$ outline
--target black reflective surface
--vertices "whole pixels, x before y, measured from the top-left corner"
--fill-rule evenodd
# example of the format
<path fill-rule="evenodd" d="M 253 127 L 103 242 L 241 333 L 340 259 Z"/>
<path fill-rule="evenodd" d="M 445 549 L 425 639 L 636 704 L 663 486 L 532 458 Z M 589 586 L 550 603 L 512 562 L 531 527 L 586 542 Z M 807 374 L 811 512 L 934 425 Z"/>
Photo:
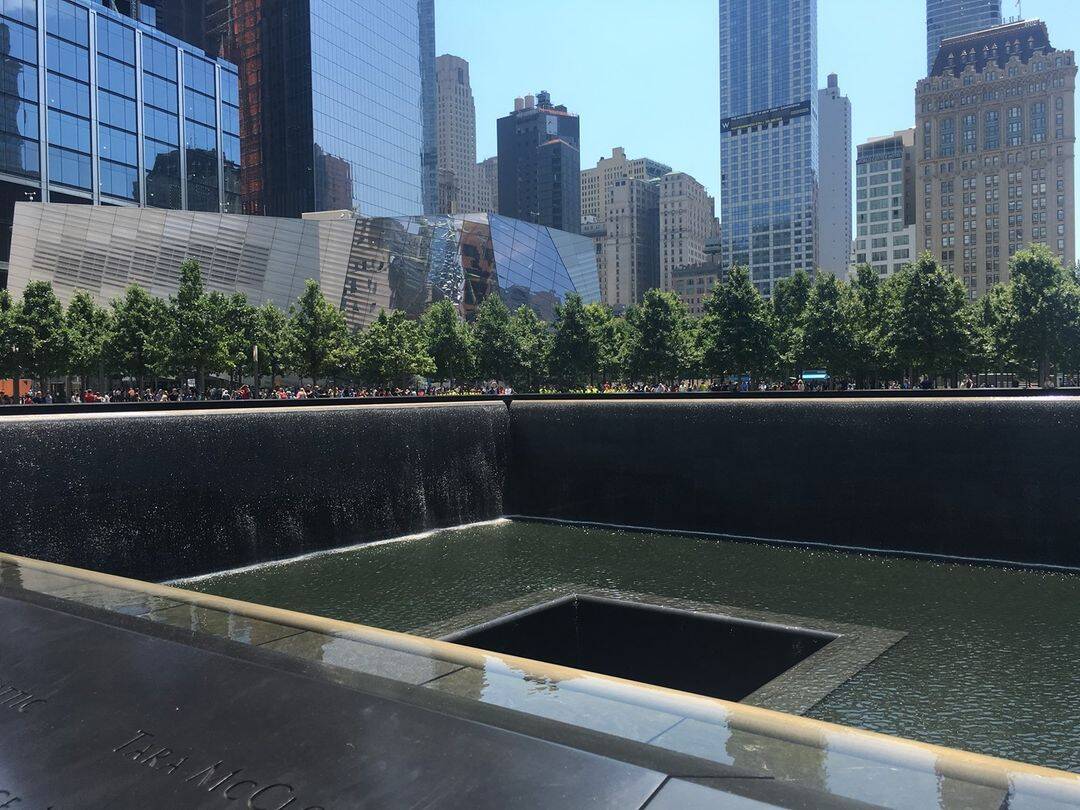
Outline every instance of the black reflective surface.
<path fill-rule="evenodd" d="M 446 640 L 494 652 L 499 652 L 727 700 L 740 700 L 829 643 L 833 637 L 823 633 L 625 601 L 575 595 L 446 636 Z"/>
<path fill-rule="evenodd" d="M 32 602 L 12 598 L 0 587 L 0 682 L 4 685 L 0 716 L 0 751 L 4 764 L 3 801 L 30 807 L 137 808 L 158 807 L 215 808 L 238 801 L 253 809 L 293 806 L 315 810 L 334 807 L 642 807 L 667 778 L 659 764 L 681 774 L 739 779 L 753 774 L 699 760 L 619 745 L 616 756 L 605 754 L 603 740 L 535 719 L 503 729 L 492 711 L 481 721 L 460 700 L 371 677 L 366 688 L 345 688 L 322 676 L 318 667 L 292 664 L 285 658 L 83 608 L 69 614 L 57 601 L 42 597 Z"/>

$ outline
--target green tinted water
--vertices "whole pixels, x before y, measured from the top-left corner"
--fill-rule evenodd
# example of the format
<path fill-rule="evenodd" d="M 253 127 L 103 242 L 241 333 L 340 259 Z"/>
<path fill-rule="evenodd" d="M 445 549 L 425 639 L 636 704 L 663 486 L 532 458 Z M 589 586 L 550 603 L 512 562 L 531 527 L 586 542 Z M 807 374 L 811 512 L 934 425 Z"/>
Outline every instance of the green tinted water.
<path fill-rule="evenodd" d="M 902 630 L 909 635 L 810 711 L 811 717 L 1058 768 L 1080 770 L 1080 575 L 1013 570 L 598 529 L 503 521 L 207 578 L 184 584 L 196 590 L 397 630 L 407 630 L 543 588 L 571 583 L 655 594 Z"/>

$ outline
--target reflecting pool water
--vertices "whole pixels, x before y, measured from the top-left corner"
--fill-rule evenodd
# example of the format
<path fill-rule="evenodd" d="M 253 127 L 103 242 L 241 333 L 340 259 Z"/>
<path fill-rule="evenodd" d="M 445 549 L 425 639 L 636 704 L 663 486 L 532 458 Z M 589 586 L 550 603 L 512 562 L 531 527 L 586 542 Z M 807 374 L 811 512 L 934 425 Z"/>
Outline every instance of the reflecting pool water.
<path fill-rule="evenodd" d="M 899 630 L 907 636 L 808 711 L 808 716 L 939 744 L 1065 769 L 1080 770 L 1080 574 L 1025 571 L 570 526 L 500 521 L 176 583 L 182 587 L 397 630 L 409 630 L 542 589 L 570 584 L 659 595 Z"/>

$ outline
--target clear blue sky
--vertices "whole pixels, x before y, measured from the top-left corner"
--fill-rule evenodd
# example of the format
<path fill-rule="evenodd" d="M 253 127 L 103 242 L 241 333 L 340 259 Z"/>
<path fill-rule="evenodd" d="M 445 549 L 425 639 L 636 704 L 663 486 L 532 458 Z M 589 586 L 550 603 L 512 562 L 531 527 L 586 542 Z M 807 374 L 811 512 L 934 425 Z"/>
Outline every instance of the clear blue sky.
<path fill-rule="evenodd" d="M 617 146 L 624 146 L 631 157 L 649 156 L 693 175 L 719 196 L 718 0 L 548 0 L 541 4 L 519 0 L 436 0 L 436 53 L 451 53 L 468 59 L 477 112 L 478 159 L 496 155 L 495 120 L 512 109 L 514 97 L 547 89 L 553 98 L 581 116 L 583 169 Z M 819 86 L 824 86 L 828 72 L 837 72 L 841 89 L 853 103 L 853 143 L 914 125 L 914 84 L 925 72 L 925 0 L 818 0 Z M 1080 50 L 1080 0 L 1023 0 L 1023 17 L 1045 19 L 1053 46 Z M 1015 0 L 1003 0 L 1004 16 L 1016 15 Z"/>

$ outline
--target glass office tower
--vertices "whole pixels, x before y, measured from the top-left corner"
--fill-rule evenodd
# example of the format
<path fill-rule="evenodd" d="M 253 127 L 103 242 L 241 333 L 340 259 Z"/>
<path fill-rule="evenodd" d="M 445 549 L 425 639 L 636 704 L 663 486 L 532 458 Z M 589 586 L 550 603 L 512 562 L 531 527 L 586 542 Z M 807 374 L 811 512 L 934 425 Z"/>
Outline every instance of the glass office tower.
<path fill-rule="evenodd" d="M 224 61 L 207 58 L 204 52 L 90 0 L 18 0 L 0 3 L 0 273 L 5 276 L 15 201 L 36 200 L 232 212 L 239 211 L 239 103 L 236 67 Z"/>
<path fill-rule="evenodd" d="M 926 0 L 927 38 L 927 76 L 931 73 L 940 44 L 943 39 L 983 30 L 1001 24 L 1002 20 L 1002 0 Z"/>
<path fill-rule="evenodd" d="M 773 282 L 801 268 L 812 274 L 816 265 L 816 221 L 818 161 L 816 0 L 720 0 L 721 174 L 722 264 L 748 266 L 753 282 L 763 294 L 770 295 Z"/>
<path fill-rule="evenodd" d="M 158 25 L 175 35 L 186 37 L 238 66 L 242 107 L 243 212 L 292 218 L 311 211 L 350 209 L 367 216 L 416 215 L 435 210 L 437 201 L 433 0 L 153 0 Z"/>

